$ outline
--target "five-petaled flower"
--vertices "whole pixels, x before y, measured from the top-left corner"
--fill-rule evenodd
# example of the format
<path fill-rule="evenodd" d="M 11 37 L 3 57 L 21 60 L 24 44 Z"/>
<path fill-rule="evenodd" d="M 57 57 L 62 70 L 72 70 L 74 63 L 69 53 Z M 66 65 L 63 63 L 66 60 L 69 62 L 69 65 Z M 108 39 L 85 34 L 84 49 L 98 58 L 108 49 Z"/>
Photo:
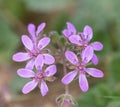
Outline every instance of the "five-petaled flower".
<path fill-rule="evenodd" d="M 22 42 L 25 47 L 27 52 L 19 52 L 13 55 L 13 60 L 17 62 L 21 62 L 29 60 L 25 68 L 32 69 L 33 69 L 34 65 L 35 65 L 36 59 L 40 58 L 37 56 L 41 56 L 39 55 L 43 56 L 41 57 L 43 60 L 45 64 L 53 64 L 55 60 L 53 56 L 48 53 L 44 53 L 42 52 L 43 48 L 45 48 L 50 42 L 50 38 L 48 37 L 44 37 L 39 40 L 38 37 L 38 36 L 42 31 L 45 26 L 45 23 L 43 23 L 39 25 L 37 30 L 35 33 L 35 26 L 33 24 L 29 24 L 28 26 L 28 30 L 30 34 L 30 38 L 31 37 L 30 39 L 27 35 L 22 35 L 21 40 L 22 38 Z M 42 59 L 39 59 L 39 61 L 40 60 Z"/>
<path fill-rule="evenodd" d="M 37 71 L 35 72 L 32 70 L 24 68 L 18 69 L 17 74 L 18 72 L 18 75 L 24 78 L 28 78 L 32 79 L 31 81 L 24 85 L 23 89 L 22 90 L 23 93 L 26 94 L 30 92 L 34 89 L 35 89 L 37 85 L 39 86 L 41 94 L 43 95 L 41 96 L 45 96 L 47 94 L 48 90 L 47 83 L 46 85 L 47 78 L 51 77 L 52 76 L 56 73 L 56 65 L 51 65 L 46 68 L 45 71 L 41 68 L 43 68 L 43 61 L 41 60 L 36 60 L 37 63 L 35 67 Z M 40 55 L 39 57 L 41 57 Z"/>
<path fill-rule="evenodd" d="M 79 79 L 79 85 L 82 91 L 85 92 L 87 91 L 89 87 L 88 82 L 86 77 L 86 73 L 94 77 L 99 78 L 103 77 L 104 75 L 102 71 L 95 68 L 86 68 L 87 63 L 88 64 L 92 57 L 93 51 L 91 46 L 87 46 L 89 47 L 86 47 L 84 51 L 82 53 L 80 57 L 81 57 L 81 61 L 79 61 L 76 55 L 71 51 L 67 51 L 66 50 L 65 55 L 68 61 L 72 63 L 74 66 L 75 64 L 75 70 L 72 71 L 67 74 L 63 77 L 61 81 L 63 82 L 61 83 L 67 84 L 71 83 L 77 75 L 78 73 Z"/>
<path fill-rule="evenodd" d="M 84 27 L 83 32 L 79 32 L 77 33 L 75 28 L 73 24 L 69 22 L 67 22 L 67 29 L 63 30 L 63 35 L 68 38 L 69 41 L 74 44 L 78 46 L 80 46 L 80 49 L 82 47 L 83 52 L 84 50 L 87 46 L 91 46 L 93 50 L 98 51 L 102 50 L 103 48 L 103 47 L 102 43 L 98 42 L 98 41 L 91 43 L 89 43 L 93 36 L 93 31 L 91 27 L 87 25 Z M 93 55 L 93 56 L 91 60 L 92 60 L 93 64 L 96 64 L 94 65 L 98 64 L 98 58 L 94 52 Z"/>

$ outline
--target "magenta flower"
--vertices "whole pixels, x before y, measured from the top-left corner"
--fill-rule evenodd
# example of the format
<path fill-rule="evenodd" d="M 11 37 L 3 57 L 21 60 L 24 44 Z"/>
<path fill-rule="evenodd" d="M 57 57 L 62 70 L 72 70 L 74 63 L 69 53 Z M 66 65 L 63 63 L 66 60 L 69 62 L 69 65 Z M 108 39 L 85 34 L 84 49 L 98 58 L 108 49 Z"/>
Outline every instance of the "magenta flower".
<path fill-rule="evenodd" d="M 26 66 L 26 68 L 31 69 L 33 69 L 35 62 L 36 58 L 37 60 L 39 55 L 43 56 L 41 57 L 42 59 L 38 59 L 40 60 L 44 59 L 43 60 L 45 64 L 53 64 L 55 60 L 53 56 L 48 53 L 42 53 L 42 51 L 50 42 L 50 38 L 48 37 L 44 37 L 38 41 L 37 38 L 39 37 L 37 37 L 40 32 L 41 32 L 44 27 L 44 23 L 40 25 L 39 25 L 37 30 L 35 33 L 35 29 L 33 25 L 34 24 L 30 24 L 28 27 L 28 29 L 29 33 L 33 36 L 30 38 L 26 35 L 22 35 L 21 39 L 23 44 L 25 47 L 27 52 L 19 52 L 13 55 L 13 60 L 17 62 L 21 62 L 29 60 Z"/>
<path fill-rule="evenodd" d="M 42 70 L 43 64 L 42 59 L 41 61 L 37 60 L 36 61 L 37 64 L 36 65 L 37 72 L 36 73 L 33 71 L 29 69 L 24 68 L 20 69 L 17 71 L 18 75 L 24 78 L 28 78 L 32 79 L 31 81 L 24 85 L 23 89 L 22 90 L 23 93 L 26 94 L 30 92 L 37 87 L 37 85 L 39 86 L 41 94 L 43 95 L 41 96 L 45 96 L 47 94 L 48 90 L 47 83 L 46 85 L 47 78 L 51 77 L 52 76 L 56 73 L 56 67 L 55 65 L 51 65 L 45 69 L 45 71 Z"/>
<path fill-rule="evenodd" d="M 85 92 L 89 89 L 88 80 L 87 82 L 86 74 L 88 74 L 94 77 L 99 78 L 103 77 L 104 75 L 102 71 L 95 68 L 86 68 L 86 66 L 90 61 L 93 56 L 92 57 L 93 53 L 93 50 L 91 46 L 87 46 L 89 47 L 86 47 L 84 51 L 82 52 L 81 57 L 81 61 L 79 61 L 76 55 L 71 51 L 66 51 L 65 54 L 66 57 L 69 62 L 70 62 L 75 66 L 75 70 L 72 71 L 65 75 L 62 79 L 62 83 L 67 84 L 71 83 L 78 74 L 79 80 L 79 85 L 82 91 Z"/>
<path fill-rule="evenodd" d="M 87 25 L 84 27 L 84 28 L 83 32 L 78 34 L 79 35 L 72 35 L 69 37 L 69 41 L 74 44 L 79 45 L 77 46 L 83 47 L 83 52 L 84 50 L 87 46 L 91 46 L 94 51 L 100 51 L 104 48 L 103 47 L 102 43 L 98 42 L 89 43 L 93 36 L 93 32 L 91 27 Z M 96 64 L 94 65 L 98 64 L 98 59 L 95 53 L 93 53 L 93 57 L 92 60 L 93 64 Z"/>

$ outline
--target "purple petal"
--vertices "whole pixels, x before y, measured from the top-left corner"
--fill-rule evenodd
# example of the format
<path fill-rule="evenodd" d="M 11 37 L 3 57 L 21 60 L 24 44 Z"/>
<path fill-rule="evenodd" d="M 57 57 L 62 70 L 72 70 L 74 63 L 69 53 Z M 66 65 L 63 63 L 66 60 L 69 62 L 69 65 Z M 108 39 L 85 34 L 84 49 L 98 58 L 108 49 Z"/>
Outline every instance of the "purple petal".
<path fill-rule="evenodd" d="M 67 38 L 71 35 L 68 29 L 64 29 L 62 32 L 63 35 Z"/>
<path fill-rule="evenodd" d="M 32 60 L 28 61 L 25 67 L 27 69 L 33 69 L 35 64 L 35 59 L 30 59 Z"/>
<path fill-rule="evenodd" d="M 42 70 L 43 64 L 44 63 L 43 60 L 43 55 L 41 54 L 39 54 L 35 60 L 35 66 L 38 71 Z"/>
<path fill-rule="evenodd" d="M 83 32 L 79 32 L 78 34 L 81 38 L 81 41 L 85 40 L 85 34 L 84 36 Z"/>
<path fill-rule="evenodd" d="M 45 37 L 43 38 L 39 41 L 38 46 L 39 50 L 41 50 L 45 47 L 50 43 L 50 38 L 49 37 Z"/>
<path fill-rule="evenodd" d="M 23 35 L 22 38 L 22 42 L 27 49 L 32 50 L 33 48 L 33 44 L 31 40 L 27 35 Z"/>
<path fill-rule="evenodd" d="M 73 81 L 73 80 L 77 74 L 78 72 L 79 71 L 75 70 L 73 71 L 72 71 L 67 74 L 63 77 L 61 81 L 62 81 L 63 84 L 68 84 Z"/>
<path fill-rule="evenodd" d="M 95 42 L 91 44 L 94 50 L 99 51 L 103 49 L 103 47 L 102 43 L 98 42 Z"/>
<path fill-rule="evenodd" d="M 74 44 L 82 46 L 80 45 L 82 45 L 82 41 L 79 35 L 72 35 L 69 37 L 69 41 Z"/>
<path fill-rule="evenodd" d="M 39 34 L 40 32 L 41 34 L 41 31 L 45 28 L 46 24 L 47 23 L 41 23 L 38 27 L 36 33 L 37 37 Z"/>
<path fill-rule="evenodd" d="M 41 54 L 43 55 L 43 59 L 44 63 L 50 65 L 48 64 L 53 64 L 55 61 L 54 57 L 52 55 L 48 54 Z"/>
<path fill-rule="evenodd" d="M 45 71 L 45 76 L 52 76 L 57 72 L 56 65 L 50 65 L 52 66 L 47 67 Z"/>
<path fill-rule="evenodd" d="M 94 77 L 99 78 L 103 77 L 104 75 L 102 71 L 95 68 L 86 68 L 86 72 L 90 75 Z"/>
<path fill-rule="evenodd" d="M 71 51 L 66 51 L 65 53 L 65 57 L 66 57 L 68 61 L 75 65 L 77 65 L 79 63 L 78 60 L 77 56 Z"/>
<path fill-rule="evenodd" d="M 48 92 L 48 88 L 46 82 L 43 80 L 42 80 L 40 88 L 42 96 L 45 96 Z"/>
<path fill-rule="evenodd" d="M 91 40 L 93 36 L 93 32 L 91 27 L 87 25 L 84 27 L 84 28 L 83 32 L 86 40 L 89 41 Z"/>
<path fill-rule="evenodd" d="M 97 65 L 99 60 L 98 61 L 98 56 L 97 58 L 96 54 L 93 54 L 92 63 L 95 65 Z"/>
<path fill-rule="evenodd" d="M 34 89 L 35 89 L 38 83 L 39 82 L 37 82 L 34 80 L 31 81 L 24 85 L 23 89 L 22 90 L 23 93 L 26 94 L 28 93 Z"/>
<path fill-rule="evenodd" d="M 87 46 L 82 52 L 82 59 L 83 63 L 87 63 L 93 58 L 94 50 L 93 52 L 93 47 L 89 46 Z"/>
<path fill-rule="evenodd" d="M 35 25 L 33 24 L 29 24 L 28 27 L 28 31 L 32 37 L 33 38 L 35 38 Z"/>
<path fill-rule="evenodd" d="M 18 69 L 17 72 L 18 75 L 24 78 L 28 78 L 36 76 L 35 75 L 35 74 L 32 70 L 21 68 L 22 69 Z"/>
<path fill-rule="evenodd" d="M 76 29 L 72 23 L 68 22 L 67 21 L 67 26 L 68 30 L 69 30 L 74 34 L 76 34 Z"/>
<path fill-rule="evenodd" d="M 87 79 L 85 75 L 86 74 L 80 74 L 79 77 L 79 85 L 82 91 L 84 92 L 88 91 L 89 87 Z"/>
<path fill-rule="evenodd" d="M 27 53 L 21 52 L 19 52 L 13 55 L 13 59 L 14 61 L 19 62 L 25 61 L 29 59 L 30 59 L 30 55 Z"/>

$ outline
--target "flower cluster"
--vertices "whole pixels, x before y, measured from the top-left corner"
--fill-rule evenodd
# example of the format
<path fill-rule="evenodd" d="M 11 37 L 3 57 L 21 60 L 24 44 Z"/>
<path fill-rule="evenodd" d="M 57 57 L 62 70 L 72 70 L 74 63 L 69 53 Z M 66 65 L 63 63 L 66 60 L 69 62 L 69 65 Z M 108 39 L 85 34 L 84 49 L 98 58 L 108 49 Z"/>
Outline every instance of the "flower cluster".
<path fill-rule="evenodd" d="M 26 68 L 18 69 L 18 72 L 17 70 L 18 75 L 24 78 L 31 78 L 32 80 L 25 85 L 22 90 L 23 93 L 26 94 L 33 90 L 37 85 L 39 85 L 41 92 L 42 96 L 46 95 L 48 91 L 48 88 L 46 84 L 47 77 L 53 76 L 56 72 L 56 66 L 50 64 L 53 64 L 55 61 L 54 57 L 47 51 L 44 48 L 50 43 L 50 39 L 49 37 L 39 37 L 39 35 L 41 36 L 42 34 L 43 29 L 44 29 L 46 24 L 44 22 L 37 27 L 37 31 L 34 24 L 29 24 L 28 27 L 29 36 L 25 35 L 22 35 L 21 39 L 24 46 L 25 46 L 26 52 L 19 52 L 13 55 L 13 60 L 17 62 L 19 62 L 28 61 L 25 67 Z M 45 71 L 42 69 L 44 65 L 44 64 L 49 65 L 51 66 L 47 67 Z M 33 70 L 35 66 L 36 70 L 36 74 Z"/>
<path fill-rule="evenodd" d="M 89 43 L 93 36 L 93 32 L 91 27 L 87 25 L 84 27 L 83 32 L 78 32 L 78 34 L 74 26 L 74 25 L 69 22 L 67 22 L 67 29 L 64 29 L 62 33 L 63 33 L 63 35 L 67 38 L 68 42 L 73 44 L 78 47 L 79 51 L 79 53 L 77 56 L 74 52 L 66 50 L 68 51 L 65 52 L 65 56 L 68 61 L 72 63 L 75 67 L 75 69 L 67 74 L 62 78 L 62 83 L 67 84 L 71 83 L 77 75 L 79 79 L 79 85 L 82 91 L 85 92 L 87 91 L 89 87 L 88 82 L 86 76 L 86 74 L 88 74 L 94 77 L 99 78 L 103 77 L 104 75 L 102 71 L 95 68 L 86 68 L 86 65 L 91 62 L 96 65 L 97 63 L 98 65 L 98 58 L 94 52 L 94 51 L 98 51 L 102 50 L 103 46 L 100 42 L 97 42 Z"/>
<path fill-rule="evenodd" d="M 13 55 L 13 60 L 17 62 L 20 62 L 27 61 L 26 67 L 18 69 L 17 74 L 18 72 L 18 75 L 24 78 L 28 78 L 32 80 L 31 81 L 25 84 L 22 90 L 23 93 L 26 94 L 30 92 L 38 86 L 39 86 L 42 96 L 46 95 L 48 91 L 48 87 L 47 86 L 46 81 L 51 81 L 51 77 L 53 82 L 54 78 L 54 75 L 57 71 L 56 65 L 54 65 L 55 59 L 45 47 L 49 44 L 51 40 L 49 37 L 45 36 L 41 36 L 44 28 L 45 28 L 46 24 L 45 23 L 41 23 L 36 29 L 34 24 L 30 24 L 28 25 L 28 29 L 29 35 L 23 35 L 21 36 L 21 40 L 23 44 L 25 47 L 26 52 L 19 52 Z M 65 75 L 62 79 L 62 83 L 66 85 L 70 83 L 77 77 L 79 78 L 79 85 L 82 91 L 84 92 L 88 91 L 89 87 L 87 79 L 86 74 L 97 78 L 100 78 L 104 76 L 103 72 L 100 70 L 95 68 L 91 68 L 85 67 L 91 62 L 95 65 L 97 65 L 99 61 L 97 56 L 94 51 L 99 51 L 103 49 L 103 44 L 97 41 L 92 43 L 89 43 L 93 36 L 93 32 L 91 27 L 87 25 L 84 28 L 82 32 L 77 32 L 76 29 L 72 23 L 68 22 L 67 23 L 67 28 L 62 31 L 63 34 L 67 40 L 66 44 L 68 43 L 73 45 L 74 46 L 74 50 L 73 51 L 68 50 L 70 45 L 66 45 L 67 46 L 65 53 L 62 49 L 62 56 L 63 56 L 63 52 L 68 61 L 74 66 L 74 69 L 70 72 Z M 65 94 L 63 99 L 59 101 L 66 102 L 67 100 L 67 103 L 72 100 L 70 96 L 69 98 L 69 94 Z M 77 49 L 77 55 L 74 51 L 76 51 Z M 61 57 L 61 59 L 64 58 L 64 57 Z M 66 66 L 68 65 L 63 65 Z"/>

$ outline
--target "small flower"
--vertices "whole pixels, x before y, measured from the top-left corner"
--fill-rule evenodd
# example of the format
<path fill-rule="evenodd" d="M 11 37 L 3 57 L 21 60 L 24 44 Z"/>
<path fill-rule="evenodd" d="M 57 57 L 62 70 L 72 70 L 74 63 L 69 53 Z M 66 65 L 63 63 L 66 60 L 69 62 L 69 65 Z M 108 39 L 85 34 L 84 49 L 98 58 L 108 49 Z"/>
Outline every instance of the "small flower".
<path fill-rule="evenodd" d="M 86 66 L 89 62 L 91 60 L 93 53 L 92 48 L 93 47 L 89 46 L 82 52 L 81 59 L 81 61 L 79 61 L 76 55 L 71 51 L 67 51 L 66 50 L 65 55 L 68 61 L 72 63 L 74 66 L 75 64 L 75 70 L 72 71 L 65 75 L 62 79 L 62 83 L 67 84 L 71 83 L 78 74 L 79 80 L 79 85 L 82 91 L 85 92 L 87 91 L 89 87 L 88 82 L 86 77 L 86 73 L 94 77 L 99 78 L 103 77 L 104 75 L 102 71 L 95 68 L 86 68 Z"/>
<path fill-rule="evenodd" d="M 35 33 L 35 26 L 32 24 L 29 25 L 28 28 L 29 33 L 32 35 L 32 39 L 30 38 L 26 35 L 22 35 L 21 39 L 23 44 L 25 47 L 27 52 L 19 52 L 13 55 L 13 60 L 17 62 L 21 62 L 29 60 L 26 66 L 26 68 L 33 69 L 35 62 L 35 61 L 38 57 L 39 55 L 43 56 L 41 58 L 42 58 L 45 64 L 53 64 L 55 60 L 53 56 L 48 53 L 42 53 L 42 51 L 50 42 L 50 38 L 48 37 L 44 37 L 39 40 L 39 41 L 36 39 L 38 35 L 43 29 L 45 25 L 44 23 L 40 25 L 39 25 L 37 30 Z M 42 59 L 38 59 L 40 60 Z"/>
<path fill-rule="evenodd" d="M 18 69 L 17 74 L 18 72 L 18 75 L 24 78 L 28 78 L 32 79 L 31 81 L 24 85 L 23 89 L 22 90 L 23 93 L 26 94 L 30 92 L 34 89 L 35 89 L 37 85 L 39 86 L 42 96 L 45 96 L 47 94 L 48 90 L 47 83 L 46 85 L 47 78 L 53 76 L 56 72 L 56 66 L 54 65 L 52 65 L 46 68 L 44 72 L 42 69 L 43 65 L 42 59 L 41 61 L 36 61 L 40 63 L 37 63 L 36 67 L 37 71 L 36 73 L 33 71 L 29 69 L 24 68 Z"/>

